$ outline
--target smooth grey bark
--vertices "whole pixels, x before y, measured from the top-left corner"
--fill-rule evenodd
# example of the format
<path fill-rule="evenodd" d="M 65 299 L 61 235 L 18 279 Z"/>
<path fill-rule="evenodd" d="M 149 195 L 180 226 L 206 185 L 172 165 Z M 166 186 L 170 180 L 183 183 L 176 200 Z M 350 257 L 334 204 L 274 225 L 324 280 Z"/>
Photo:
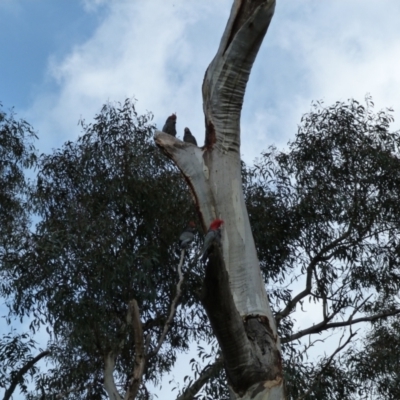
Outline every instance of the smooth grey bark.
<path fill-rule="evenodd" d="M 205 273 L 202 301 L 221 348 L 229 383 L 237 399 L 285 399 L 279 339 L 277 335 L 276 324 L 268 300 L 261 274 L 242 189 L 240 150 L 240 117 L 245 90 L 251 69 L 274 12 L 275 0 L 235 0 L 217 54 L 207 69 L 202 87 L 206 130 L 205 145 L 201 148 L 183 142 L 168 134 L 156 131 L 155 142 L 176 164 L 182 172 L 192 191 L 197 209 L 201 217 L 205 232 L 213 219 L 221 218 L 225 221 L 222 236 L 221 248 L 215 248 L 208 262 Z"/>

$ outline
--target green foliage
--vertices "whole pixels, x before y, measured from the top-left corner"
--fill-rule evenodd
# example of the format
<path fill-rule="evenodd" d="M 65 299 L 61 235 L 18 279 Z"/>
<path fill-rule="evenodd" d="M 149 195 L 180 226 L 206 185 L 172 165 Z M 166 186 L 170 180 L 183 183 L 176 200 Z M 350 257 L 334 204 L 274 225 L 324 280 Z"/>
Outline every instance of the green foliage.
<path fill-rule="evenodd" d="M 346 399 L 354 399 L 359 387 L 348 372 L 345 364 L 341 364 L 341 360 L 336 360 L 329 364 L 329 366 L 325 367 L 326 360 L 319 362 L 308 362 L 304 359 L 302 362 L 294 363 L 287 363 L 285 370 L 285 376 L 287 387 L 287 391 L 290 399 L 320 400 L 325 399 L 339 400 Z"/>
<path fill-rule="evenodd" d="M 316 282 L 312 295 L 317 298 L 331 292 L 340 275 L 343 282 L 342 290 L 351 293 L 351 297 L 362 295 L 364 287 L 379 290 L 383 288 L 393 294 L 399 289 L 398 256 L 400 250 L 397 234 L 400 228 L 398 195 L 400 187 L 400 167 L 398 149 L 400 138 L 398 133 L 388 133 L 391 116 L 381 112 L 374 116 L 369 108 L 365 108 L 353 100 L 349 105 L 338 103 L 326 109 L 315 103 L 313 112 L 304 116 L 295 141 L 289 144 L 289 152 L 279 152 L 273 148 L 266 152 L 252 171 L 254 183 L 247 190 L 248 207 L 264 273 L 268 281 L 283 282 L 294 267 L 300 267 L 303 274 L 313 260 L 318 263 Z M 347 294 L 341 298 L 348 305 L 349 299 Z M 290 298 L 288 291 L 285 296 L 286 301 Z"/>
<path fill-rule="evenodd" d="M 400 174 L 399 133 L 389 133 L 389 125 L 393 119 L 389 111 L 374 113 L 372 100 L 367 97 L 366 107 L 353 100 L 347 104 L 339 102 L 328 108 L 317 102 L 309 114 L 304 115 L 295 140 L 289 144 L 289 150 L 282 153 L 271 147 L 248 173 L 245 183 L 248 208 L 261 265 L 266 281 L 270 285 L 269 296 L 277 317 L 287 367 L 290 398 L 294 398 L 310 385 L 310 377 L 319 375 L 316 366 L 308 367 L 304 360 L 297 360 L 293 370 L 293 353 L 300 354 L 300 346 L 293 341 L 309 333 L 318 333 L 328 328 L 330 323 L 348 320 L 351 314 L 361 317 L 395 312 L 400 307 L 395 297 L 400 288 Z M 328 367 L 335 370 L 329 384 L 326 371 L 324 385 L 312 390 L 306 399 L 353 398 L 355 388 L 346 394 L 339 391 L 340 381 L 346 382 L 346 375 L 341 365 Z M 298 331 L 293 330 L 292 311 L 303 307 L 305 300 L 321 305 L 321 324 Z M 289 284 L 295 281 L 304 282 L 301 296 L 296 298 L 299 291 L 293 294 Z M 351 388 L 348 381 L 344 386 Z"/>
<path fill-rule="evenodd" d="M 36 160 L 36 154 L 33 142 L 36 136 L 31 126 L 25 120 L 16 120 L 13 112 L 7 115 L 0 102 L 0 214 L 0 262 L 1 268 L 0 272 L 1 292 L 8 292 L 7 277 L 20 254 L 25 249 L 29 225 L 29 214 L 27 196 L 29 189 L 29 183 L 25 175 L 26 170 L 35 166 Z"/>
<path fill-rule="evenodd" d="M 53 355 L 57 365 L 42 381 L 51 382 L 53 392 L 65 392 L 72 386 L 90 384 L 85 396 L 77 392 L 77 398 L 93 398 L 101 395 L 103 389 L 98 383 L 104 368 L 104 357 L 111 351 L 119 354 L 116 367 L 117 380 L 124 385 L 132 372 L 135 350 L 132 327 L 126 323 L 129 300 L 136 299 L 139 305 L 145 337 L 149 338 L 149 352 L 155 347 L 169 313 L 170 304 L 176 293 L 177 268 L 180 253 L 177 248 L 177 239 L 189 220 L 194 220 L 193 209 L 189 192 L 179 173 L 154 145 L 152 138 L 154 128 L 151 124 L 151 115 L 138 116 L 131 101 L 127 101 L 118 108 L 113 105 L 105 105 L 92 124 L 81 123 L 84 133 L 75 143 L 69 142 L 51 155 L 41 155 L 36 190 L 33 199 L 36 213 L 42 218 L 32 238 L 31 251 L 20 264 L 14 279 L 15 296 L 14 311 L 19 314 L 32 312 L 35 316 L 31 328 L 36 329 L 48 322 L 57 340 L 53 342 Z M 210 331 L 203 310 L 197 306 L 197 291 L 200 286 L 199 275 L 186 271 L 188 277 L 182 302 L 166 339 L 167 344 L 148 366 L 145 380 L 156 382 L 165 371 L 169 371 L 176 359 L 176 352 L 186 350 L 190 339 L 206 338 Z"/>
<path fill-rule="evenodd" d="M 18 371 L 25 366 L 28 362 L 32 360 L 32 353 L 36 348 L 36 342 L 31 338 L 29 333 L 17 334 L 15 328 L 8 333 L 3 334 L 0 340 L 0 388 L 7 389 L 9 388 L 16 373 Z M 38 372 L 38 368 L 34 365 L 21 378 L 18 382 L 23 393 L 27 394 L 27 387 L 28 377 L 33 378 Z"/>
<path fill-rule="evenodd" d="M 15 267 L 29 246 L 30 206 L 29 197 L 30 183 L 26 177 L 27 171 L 35 166 L 37 161 L 36 152 L 33 144 L 36 136 L 31 126 L 25 120 L 17 120 L 13 111 L 7 114 L 0 103 L 0 295 L 5 296 L 13 293 L 10 283 L 15 272 Z M 16 373 L 32 359 L 32 352 L 37 344 L 30 338 L 28 333 L 16 333 L 14 328 L 7 333 L 3 333 L 0 339 L 0 388 L 8 389 L 12 383 Z M 34 376 L 37 370 L 34 365 L 19 381 L 20 389 L 26 393 L 27 375 Z M 6 331 L 6 326 L 12 321 L 3 317 L 2 330 Z"/>
<path fill-rule="evenodd" d="M 390 400 L 395 400 L 400 398 L 400 321 L 398 317 L 396 318 L 391 318 L 386 321 L 380 321 L 373 325 L 363 341 L 361 351 L 359 346 L 353 346 L 346 354 L 346 364 L 350 366 L 351 378 L 359 387 L 358 393 L 361 400 L 368 400 L 372 398 L 382 398 Z"/>
<path fill-rule="evenodd" d="M 134 299 L 138 302 L 149 353 L 156 347 L 176 293 L 178 252 L 177 239 L 188 221 L 195 220 L 193 203 L 187 187 L 179 172 L 153 144 L 152 115 L 138 116 L 132 103 L 128 100 L 120 106 L 106 104 L 90 125 L 82 121 L 83 137 L 39 158 L 37 184 L 31 198 L 33 209 L 41 218 L 34 233 L 26 236 L 23 250 L 7 265 L 3 263 L 1 273 L 8 278 L 1 295 L 7 295 L 12 312 L 19 316 L 32 315 L 31 330 L 46 326 L 53 337 L 49 344 L 52 362 L 46 374 L 36 375 L 36 392 L 29 395 L 29 399 L 54 398 L 57 393 L 67 393 L 67 399 L 101 399 L 105 397 L 103 385 L 104 358 L 111 352 L 117 355 L 114 377 L 122 392 L 132 373 L 136 351 L 132 326 L 127 321 L 128 302 Z M 260 263 L 283 344 L 283 359 L 289 399 L 356 399 L 372 387 L 381 395 L 394 396 L 397 377 L 388 357 L 376 358 L 389 351 L 387 343 L 399 336 L 394 326 L 375 324 L 367 341 L 370 351 L 356 346 L 332 359 L 327 355 L 316 362 L 306 360 L 308 350 L 298 339 L 330 329 L 329 324 L 341 322 L 350 326 L 349 316 L 381 319 L 398 309 L 396 295 L 400 288 L 400 201 L 400 176 L 399 133 L 389 133 L 391 112 L 373 113 L 373 103 L 368 97 L 366 107 L 355 101 L 325 107 L 319 102 L 303 118 L 296 137 L 286 152 L 270 147 L 252 168 L 242 164 L 243 187 Z M 190 250 L 184 265 L 185 283 L 177 312 L 160 352 L 148 361 L 144 381 L 157 384 L 164 373 L 170 372 L 180 352 L 187 350 L 190 343 L 202 339 L 211 345 L 212 358 L 218 355 L 218 347 L 198 298 L 204 272 Z M 306 301 L 321 305 L 321 324 L 296 330 L 294 311 L 304 307 Z M 225 373 L 219 369 L 198 398 L 228 398 Z M 201 366 L 193 359 L 191 363 L 195 380 L 201 373 Z M 206 362 L 211 355 L 200 349 L 199 358 Z M 138 397 L 150 398 L 143 384 Z M 370 365 L 380 369 L 376 375 Z M 291 285 L 297 282 L 296 293 Z M 184 383 L 191 384 L 189 375 Z"/>

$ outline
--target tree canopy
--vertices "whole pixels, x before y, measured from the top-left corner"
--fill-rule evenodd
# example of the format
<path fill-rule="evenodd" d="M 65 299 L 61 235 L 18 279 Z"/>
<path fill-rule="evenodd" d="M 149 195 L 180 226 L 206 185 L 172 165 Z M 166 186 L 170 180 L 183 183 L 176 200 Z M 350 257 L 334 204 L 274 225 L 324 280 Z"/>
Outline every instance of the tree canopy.
<path fill-rule="evenodd" d="M 310 113 L 304 115 L 294 141 L 289 144 L 289 151 L 278 152 L 274 147 L 265 152 L 253 170 L 258 183 L 246 190 L 248 207 L 262 268 L 267 284 L 276 283 L 269 291 L 280 331 L 287 364 L 289 392 L 301 396 L 310 384 L 310 377 L 315 376 L 315 387 L 306 398 L 321 398 L 354 398 L 366 375 L 360 376 L 360 369 L 343 367 L 351 361 L 339 363 L 328 357 L 317 369 L 305 367 L 302 350 L 296 346 L 296 339 L 348 326 L 348 339 L 352 338 L 359 323 L 376 321 L 399 313 L 398 295 L 399 287 L 399 210 L 398 195 L 400 187 L 399 132 L 390 133 L 389 128 L 392 118 L 390 111 L 374 113 L 372 99 L 367 96 L 365 106 L 354 100 L 344 103 L 339 102 L 327 108 L 321 103 L 315 103 Z M 293 330 L 292 311 L 307 308 L 307 301 L 320 305 L 320 320 L 312 325 Z M 295 293 L 286 284 L 289 276 L 289 283 L 302 282 L 302 289 Z M 257 216 L 260 212 L 267 213 L 261 222 Z M 354 352 L 361 355 L 365 349 L 352 350 L 354 359 Z M 339 347 L 348 341 L 344 337 Z"/>
<path fill-rule="evenodd" d="M 202 234 L 190 191 L 177 168 L 158 150 L 153 141 L 152 114 L 138 116 L 133 103 L 128 100 L 122 104 L 106 104 L 91 124 L 81 120 L 83 135 L 77 140 L 38 158 L 36 184 L 31 188 L 23 170 L 34 165 L 36 158 L 32 145 L 33 129 L 26 123 L 1 114 L 1 178 L 11 188 L 3 193 L 0 204 L 4 221 L 1 237 L 1 294 L 7 301 L 10 315 L 30 320 L 31 332 L 47 329 L 50 335 L 45 357 L 50 363 L 47 370 L 29 369 L 35 379 L 35 388 L 30 391 L 23 385 L 27 398 L 104 399 L 107 368 L 111 368 L 118 391 L 124 393 L 130 383 L 140 356 L 144 357 L 143 381 L 139 382 L 137 398 L 150 398 L 148 383 L 158 384 L 164 375 L 170 372 L 180 354 L 200 340 L 208 344 L 192 363 L 193 370 L 177 398 L 229 398 L 221 355 L 214 334 L 200 300 L 204 283 L 204 266 L 197 260 Z M 398 196 L 400 189 L 399 134 L 390 132 L 391 110 L 374 113 L 372 100 L 368 97 L 365 106 L 354 100 L 326 107 L 318 101 L 303 117 L 294 140 L 282 152 L 271 146 L 252 166 L 242 165 L 243 189 L 262 271 L 282 343 L 283 364 L 289 399 L 368 399 L 372 391 L 394 399 L 397 394 L 398 371 L 393 344 L 398 336 L 399 245 L 400 211 Z M 25 336 L 12 348 L 10 336 L 2 339 L 6 367 L 0 370 L 0 387 L 9 388 L 13 376 L 35 358 L 32 342 L 23 346 Z M 181 231 L 190 220 L 196 221 L 198 229 L 194 244 L 184 257 L 181 295 L 177 296 L 179 276 L 177 272 L 181 254 L 177 244 Z M 343 338 L 333 352 L 317 360 L 305 358 L 313 344 L 333 330 Z M 296 321 L 309 302 L 320 306 L 320 321 L 310 326 L 299 326 Z M 362 342 L 352 340 L 362 321 L 369 330 Z M 179 305 L 169 321 L 174 300 Z M 30 227 L 29 220 L 35 215 L 38 222 Z M 197 362 L 201 359 L 210 365 L 203 367 Z M 301 338 L 311 338 L 307 345 Z"/>

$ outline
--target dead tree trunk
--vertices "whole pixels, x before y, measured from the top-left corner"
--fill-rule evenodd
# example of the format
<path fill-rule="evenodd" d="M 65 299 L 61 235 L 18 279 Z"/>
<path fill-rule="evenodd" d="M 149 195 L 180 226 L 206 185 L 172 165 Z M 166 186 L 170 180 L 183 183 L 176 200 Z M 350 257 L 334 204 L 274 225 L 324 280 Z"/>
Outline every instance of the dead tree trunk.
<path fill-rule="evenodd" d="M 155 136 L 156 142 L 181 170 L 192 190 L 206 231 L 212 219 L 221 218 L 225 221 L 221 249 L 215 249 L 206 268 L 202 301 L 222 350 L 226 370 L 233 397 L 237 399 L 269 399 L 280 400 L 285 398 L 279 340 L 274 319 L 263 283 L 242 189 L 240 155 L 240 117 L 245 90 L 251 69 L 274 12 L 275 0 L 235 0 L 217 54 L 207 69 L 203 85 L 203 104 L 206 126 L 205 146 L 201 148 L 185 143 L 165 133 L 157 132 Z"/>

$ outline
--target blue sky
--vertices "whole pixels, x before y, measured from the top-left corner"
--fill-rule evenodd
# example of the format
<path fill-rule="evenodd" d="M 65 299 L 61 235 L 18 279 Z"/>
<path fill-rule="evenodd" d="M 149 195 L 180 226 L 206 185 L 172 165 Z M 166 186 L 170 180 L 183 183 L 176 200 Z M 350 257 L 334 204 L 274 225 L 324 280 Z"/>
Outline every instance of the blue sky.
<path fill-rule="evenodd" d="M 87 40 L 94 31 L 101 18 L 102 12 L 90 13 L 83 11 L 81 2 L 64 0 L 58 1 L 28 0 L 22 1 L 0 0 L 0 46 L 2 53 L 0 64 L 0 86 L 2 101 L 19 109 L 28 108 L 34 100 L 44 90 L 56 90 L 54 82 L 47 77 L 47 67 L 50 59 L 56 57 L 61 58 L 71 50 L 74 44 Z"/>
<path fill-rule="evenodd" d="M 200 90 L 205 69 L 215 53 L 230 10 L 231 0 L 206 1 L 202 2 L 178 0 L 165 1 L 151 0 L 145 2 L 118 0 L 0 0 L 0 41 L 2 52 L 0 63 L 0 100 L 6 108 L 14 106 L 19 115 L 27 119 L 39 133 L 39 149 L 46 152 L 68 140 L 74 139 L 81 133 L 76 123 L 82 117 L 89 121 L 106 101 L 123 101 L 126 97 L 137 98 L 138 112 L 152 111 L 159 128 L 172 111 L 178 114 L 178 134 L 183 135 L 183 128 L 188 125 L 199 141 L 203 142 L 204 132 Z M 242 114 L 242 155 L 249 163 L 271 144 L 283 146 L 294 136 L 300 116 L 309 110 L 311 101 L 324 99 L 327 104 L 353 97 L 362 101 L 366 93 L 371 93 L 378 108 L 396 107 L 400 100 L 400 80 L 397 63 L 400 58 L 399 25 L 396 17 L 400 12 L 400 3 L 395 0 L 349 0 L 345 2 L 307 0 L 299 1 L 278 1 L 275 16 L 255 64 L 249 83 Z"/>
<path fill-rule="evenodd" d="M 204 137 L 201 90 L 204 72 L 216 51 L 230 11 L 231 0 L 136 0 L 0 0 L 0 101 L 7 110 L 14 106 L 18 116 L 30 122 L 39 134 L 38 149 L 46 153 L 68 141 L 76 139 L 81 132 L 76 122 L 82 117 L 90 121 L 106 101 L 123 101 L 128 97 L 137 99 L 137 108 L 140 113 L 152 111 L 160 128 L 169 114 L 176 111 L 178 136 L 183 137 L 183 127 L 188 126 L 201 144 Z M 396 0 L 324 0 L 277 0 L 276 12 L 253 69 L 246 94 L 241 123 L 243 158 L 249 163 L 271 144 L 283 147 L 295 135 L 301 115 L 308 111 L 312 100 L 322 99 L 328 104 L 353 98 L 362 101 L 367 92 L 372 95 L 377 109 L 392 107 L 396 110 L 394 129 L 400 128 L 400 25 L 398 21 L 400 2 Z M 319 316 L 311 309 L 297 319 L 300 324 L 311 325 Z"/>

